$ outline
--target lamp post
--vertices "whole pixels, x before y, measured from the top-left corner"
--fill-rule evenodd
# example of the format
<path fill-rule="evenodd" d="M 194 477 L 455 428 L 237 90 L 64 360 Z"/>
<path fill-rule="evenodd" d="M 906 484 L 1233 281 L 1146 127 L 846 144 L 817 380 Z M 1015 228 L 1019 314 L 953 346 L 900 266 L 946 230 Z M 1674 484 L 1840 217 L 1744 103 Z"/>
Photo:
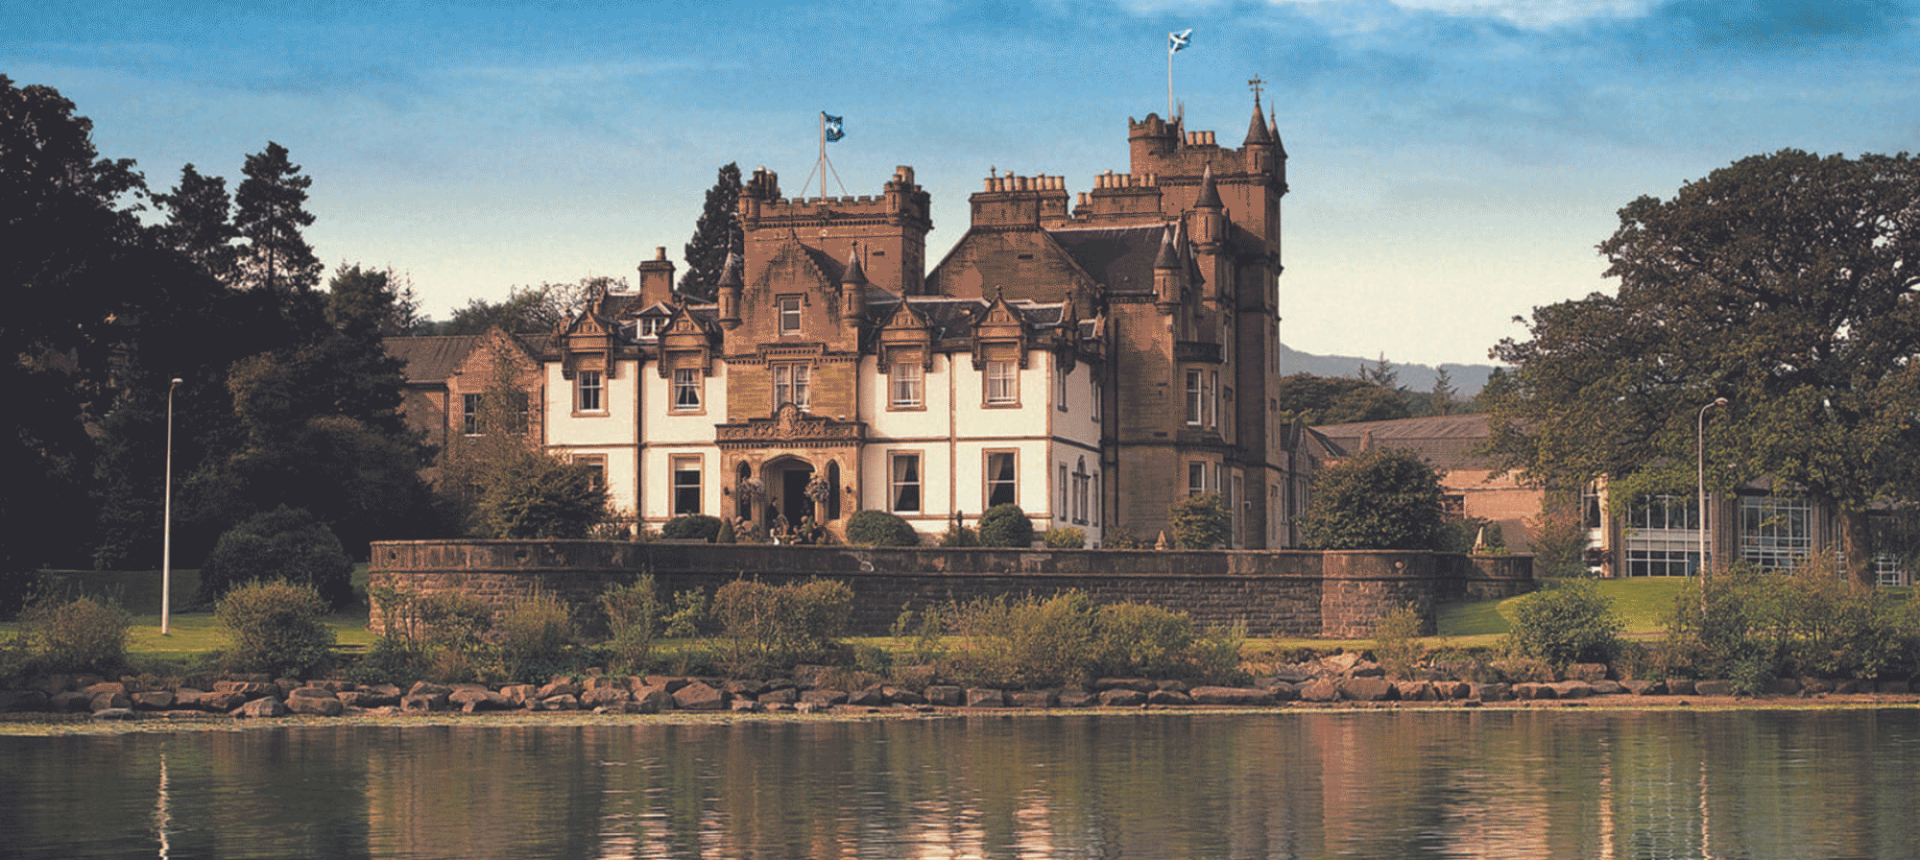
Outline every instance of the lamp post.
<path fill-rule="evenodd" d="M 163 549 L 161 609 L 160 631 L 163 636 L 170 635 L 170 598 L 171 586 L 170 563 L 171 511 L 171 470 L 174 394 L 177 387 L 184 380 L 174 377 L 170 382 L 168 394 L 165 463 L 163 516 Z"/>
<path fill-rule="evenodd" d="M 1699 511 L 1699 533 L 1702 608 L 1703 614 L 1705 607 L 1705 584 L 1708 573 L 1709 534 L 1708 525 L 1708 504 L 1704 484 L 1704 417 L 1708 409 L 1727 405 L 1728 401 L 1725 397 L 1719 397 L 1699 410 L 1697 425 L 1697 487 Z"/>

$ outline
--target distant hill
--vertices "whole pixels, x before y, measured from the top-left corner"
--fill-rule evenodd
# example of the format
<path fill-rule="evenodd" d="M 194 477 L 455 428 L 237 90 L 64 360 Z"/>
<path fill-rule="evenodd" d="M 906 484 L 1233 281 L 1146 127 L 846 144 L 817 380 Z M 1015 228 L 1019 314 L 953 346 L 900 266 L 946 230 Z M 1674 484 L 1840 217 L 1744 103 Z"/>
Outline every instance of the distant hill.
<path fill-rule="evenodd" d="M 1423 392 L 1431 390 L 1438 369 L 1445 369 L 1460 397 L 1472 397 L 1480 391 L 1494 367 L 1490 365 L 1445 363 L 1438 367 L 1398 361 L 1392 356 L 1386 357 L 1398 373 L 1400 385 L 1412 391 Z M 1362 365 L 1371 366 L 1379 359 L 1353 356 L 1324 356 L 1297 351 L 1282 343 L 1280 347 L 1280 369 L 1283 374 L 1305 373 L 1328 377 L 1355 377 Z"/>

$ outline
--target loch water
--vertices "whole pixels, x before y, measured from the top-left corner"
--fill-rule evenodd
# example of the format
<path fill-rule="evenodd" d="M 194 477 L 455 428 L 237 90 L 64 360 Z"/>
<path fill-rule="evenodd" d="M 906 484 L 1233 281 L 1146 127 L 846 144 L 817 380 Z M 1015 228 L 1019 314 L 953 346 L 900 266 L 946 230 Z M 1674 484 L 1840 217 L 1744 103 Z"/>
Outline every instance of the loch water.
<path fill-rule="evenodd" d="M 210 730 L 0 738 L 0 856 L 12 858 L 1333 858 L 1621 858 L 1920 857 L 1920 708 L 1869 709 L 1492 709 L 996 714 L 874 719 L 485 719 L 289 725 Z"/>

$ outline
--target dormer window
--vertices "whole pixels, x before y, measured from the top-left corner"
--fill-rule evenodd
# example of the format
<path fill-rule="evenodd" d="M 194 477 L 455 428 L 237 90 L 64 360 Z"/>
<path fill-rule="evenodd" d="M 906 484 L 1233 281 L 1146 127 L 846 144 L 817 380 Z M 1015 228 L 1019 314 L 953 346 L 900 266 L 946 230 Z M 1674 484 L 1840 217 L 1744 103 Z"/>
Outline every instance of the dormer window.
<path fill-rule="evenodd" d="M 798 335 L 801 327 L 801 317 L 802 297 L 797 295 L 777 296 L 776 303 L 778 315 L 778 334 L 783 335 Z"/>
<path fill-rule="evenodd" d="M 656 337 L 660 331 L 666 327 L 668 317 L 642 317 L 639 321 L 639 337 Z"/>

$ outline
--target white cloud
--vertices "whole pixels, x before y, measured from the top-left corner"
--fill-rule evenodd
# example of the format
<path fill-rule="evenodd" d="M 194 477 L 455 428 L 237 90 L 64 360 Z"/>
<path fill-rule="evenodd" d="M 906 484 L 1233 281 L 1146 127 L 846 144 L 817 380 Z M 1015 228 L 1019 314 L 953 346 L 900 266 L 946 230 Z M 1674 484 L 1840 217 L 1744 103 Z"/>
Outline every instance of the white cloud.
<path fill-rule="evenodd" d="M 1540 29 L 1597 18 L 1628 18 L 1643 15 L 1657 4 L 1657 0 L 1391 0 L 1397 7 L 1430 11 L 1453 16 L 1497 18 L 1525 28 Z"/>

